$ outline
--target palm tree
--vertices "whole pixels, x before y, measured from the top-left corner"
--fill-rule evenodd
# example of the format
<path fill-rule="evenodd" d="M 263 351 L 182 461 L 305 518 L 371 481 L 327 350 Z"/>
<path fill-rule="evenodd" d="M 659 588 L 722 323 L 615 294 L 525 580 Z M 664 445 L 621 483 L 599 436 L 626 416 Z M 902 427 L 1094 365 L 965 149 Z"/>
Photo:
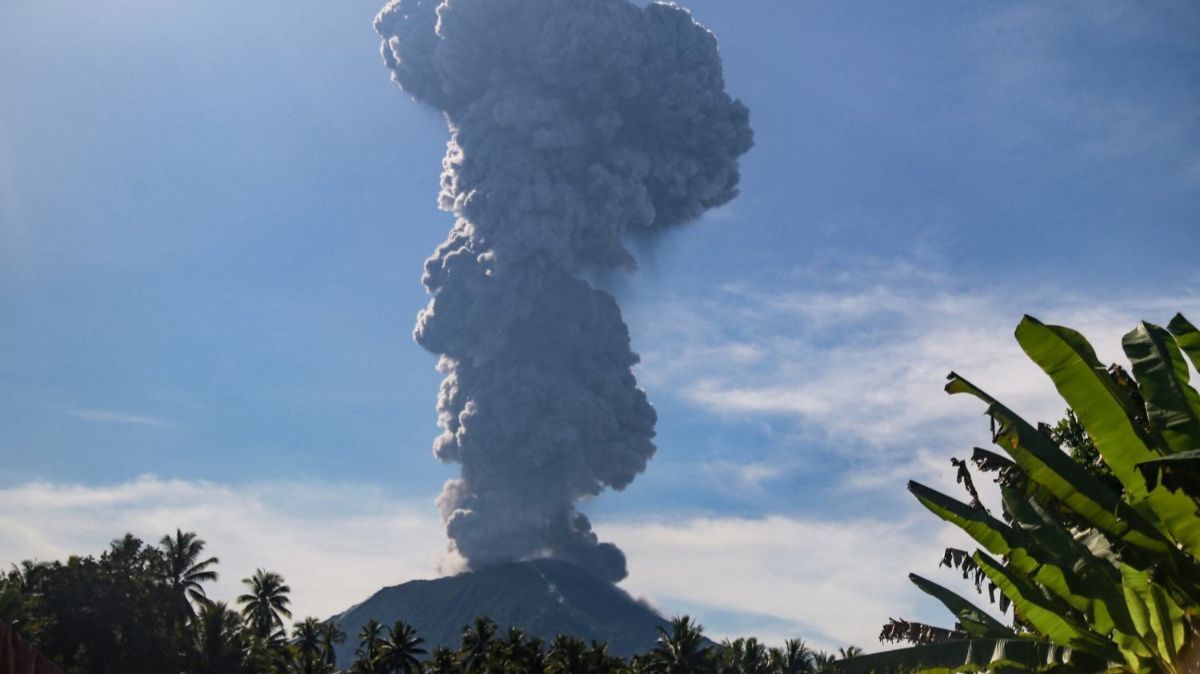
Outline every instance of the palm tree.
<path fill-rule="evenodd" d="M 425 666 L 426 674 L 458 674 L 462 671 L 459 666 L 455 658 L 454 652 L 447 647 L 442 646 L 435 648 Z"/>
<path fill-rule="evenodd" d="M 359 646 L 356 650 L 357 661 L 356 666 L 363 672 L 370 673 L 375 672 L 378 659 L 380 646 L 383 641 L 384 626 L 373 618 L 365 623 L 358 634 Z"/>
<path fill-rule="evenodd" d="M 301 671 L 305 674 L 318 674 L 319 666 L 323 664 L 321 656 L 321 624 L 317 618 L 309 617 L 293 626 L 293 646 L 300 661 Z"/>
<path fill-rule="evenodd" d="M 725 639 L 713 652 L 716 674 L 742 674 L 742 659 L 745 654 L 746 639 L 735 639 L 731 640 Z"/>
<path fill-rule="evenodd" d="M 658 626 L 659 635 L 657 645 L 652 654 L 650 671 L 660 674 L 698 674 L 712 671 L 709 653 L 710 648 L 704 643 L 703 627 L 694 622 L 688 615 L 671 619 L 670 631 Z"/>
<path fill-rule="evenodd" d="M 584 664 L 586 653 L 586 645 L 581 639 L 563 634 L 559 634 L 552 642 L 548 658 L 549 671 L 555 674 L 571 674 L 584 671 Z"/>
<path fill-rule="evenodd" d="M 771 666 L 774 674 L 811 674 L 816 671 L 813 659 L 814 654 L 806 645 L 803 640 L 795 639 L 788 639 L 782 649 L 771 649 Z"/>
<path fill-rule="evenodd" d="M 518 671 L 523 669 L 523 661 L 525 657 L 525 651 L 527 644 L 525 631 L 516 627 L 510 627 L 504 640 L 496 645 L 500 661 L 506 671 Z"/>
<path fill-rule="evenodd" d="M 29 634 L 39 632 L 40 622 L 31 606 L 42 578 L 46 571 L 52 567 L 50 563 L 25 560 L 18 565 L 12 563 L 10 572 L 0 577 L 0 621 L 17 630 Z"/>
<path fill-rule="evenodd" d="M 336 623 L 331 620 L 322 625 L 321 630 L 321 657 L 327 671 L 335 671 L 337 657 L 336 650 L 336 645 L 344 643 L 347 637 L 346 633 L 342 631 Z"/>
<path fill-rule="evenodd" d="M 838 650 L 838 659 L 843 660 L 849 659 L 857 656 L 863 654 L 863 649 L 853 645 L 845 647 L 840 647 Z"/>
<path fill-rule="evenodd" d="M 717 674 L 740 674 L 741 661 L 743 659 L 746 640 L 741 637 L 732 641 L 726 639 L 720 645 L 716 653 L 716 668 Z"/>
<path fill-rule="evenodd" d="M 193 649 L 192 656 L 194 663 L 193 671 L 197 674 L 227 674 L 240 671 L 243 650 L 242 623 L 238 613 L 229 609 L 225 602 L 207 602 L 202 604 L 193 625 Z"/>
<path fill-rule="evenodd" d="M 292 614 L 288 608 L 290 588 L 278 573 L 268 571 L 259 568 L 251 578 L 245 578 L 242 582 L 250 587 L 250 592 L 239 596 L 237 600 L 239 604 L 243 604 L 242 616 L 247 619 L 254 634 L 261 639 L 271 641 L 277 630 L 283 630 L 283 617 L 290 618 Z"/>
<path fill-rule="evenodd" d="M 425 655 L 427 651 L 420 646 L 425 640 L 417 635 L 416 630 L 406 622 L 400 620 L 390 627 L 388 637 L 380 644 L 378 658 L 383 672 L 387 674 L 399 673 L 406 674 L 412 674 L 421 672 L 421 664 L 418 656 Z"/>
<path fill-rule="evenodd" d="M 628 664 L 625 659 L 611 654 L 607 643 L 593 640 L 586 654 L 586 666 L 585 671 L 597 674 L 624 672 L 628 669 Z"/>
<path fill-rule="evenodd" d="M 122 538 L 114 539 L 110 542 L 110 548 L 109 553 L 112 557 L 130 559 L 137 557 L 143 549 L 144 543 L 139 539 L 130 533 L 126 533 Z"/>
<path fill-rule="evenodd" d="M 244 652 L 244 665 L 247 670 L 256 674 L 281 674 L 292 671 L 293 666 L 291 649 L 285 630 L 281 628 L 272 632 L 266 637 L 260 636 L 257 632 L 251 631 Z"/>
<path fill-rule="evenodd" d="M 525 674 L 546 674 L 548 666 L 547 655 L 545 649 L 543 640 L 539 637 L 534 636 L 526 640 L 523 647 L 523 653 L 520 659 L 521 671 Z"/>
<path fill-rule="evenodd" d="M 767 674 L 768 658 L 766 647 L 755 638 L 751 637 L 746 639 L 742 650 L 741 657 L 738 667 L 740 674 Z"/>
<path fill-rule="evenodd" d="M 472 625 L 464 626 L 462 632 L 462 645 L 461 650 L 463 667 L 469 672 L 476 672 L 481 670 L 486 661 L 488 649 L 492 642 L 496 631 L 496 625 L 488 617 L 476 617 Z"/>
<path fill-rule="evenodd" d="M 172 591 L 179 599 L 181 610 L 186 611 L 188 617 L 193 619 L 197 616 L 190 600 L 203 604 L 208 601 L 201 583 L 218 580 L 218 573 L 210 568 L 220 561 L 215 557 L 199 560 L 206 543 L 193 532 L 185 533 L 177 529 L 175 536 L 165 536 L 159 541 L 165 556 L 164 575 Z"/>
<path fill-rule="evenodd" d="M 492 667 L 497 667 L 504 672 L 518 672 L 522 674 L 544 674 L 549 664 L 542 639 L 537 637 L 529 638 L 524 630 L 511 626 L 504 641 L 493 642 L 490 650 L 494 657 L 488 664 Z"/>
<path fill-rule="evenodd" d="M 652 652 L 645 654 L 638 654 L 631 657 L 627 663 L 627 667 L 623 670 L 617 670 L 625 674 L 647 674 L 653 671 L 654 663 L 654 656 Z"/>
<path fill-rule="evenodd" d="M 23 560 L 19 566 L 14 563 L 9 565 L 11 569 L 5 578 L 23 593 L 31 593 L 41 574 L 52 567 L 52 563 L 27 560 Z"/>
<path fill-rule="evenodd" d="M 819 672 L 837 660 L 837 656 L 836 654 L 824 651 L 815 651 L 812 655 L 814 668 Z"/>

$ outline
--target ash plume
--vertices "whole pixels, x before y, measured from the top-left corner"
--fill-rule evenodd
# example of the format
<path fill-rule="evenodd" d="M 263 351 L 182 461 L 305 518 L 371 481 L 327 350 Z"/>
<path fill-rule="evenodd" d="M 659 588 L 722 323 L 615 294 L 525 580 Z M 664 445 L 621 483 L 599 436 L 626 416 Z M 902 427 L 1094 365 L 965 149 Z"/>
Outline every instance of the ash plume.
<path fill-rule="evenodd" d="M 447 482 L 438 502 L 454 552 L 472 568 L 535 556 L 569 560 L 614 583 L 626 576 L 625 556 L 615 545 L 599 541 L 576 503 L 609 487 L 620 491 L 642 472 L 653 453 L 656 415 L 630 369 L 638 362 L 614 297 L 583 280 L 588 273 L 636 267 L 623 237 L 682 224 L 737 195 L 738 157 L 752 146 L 747 107 L 727 96 L 715 37 L 678 6 L 654 3 L 644 9 L 624 0 L 391 0 L 374 21 L 393 80 L 412 97 L 443 112 L 451 134 L 443 164 L 439 206 L 457 217 L 451 233 L 426 263 L 423 283 L 433 299 L 418 317 L 414 339 L 439 357 L 444 377 L 437 404 L 442 433 L 433 446 L 439 460 L 461 464 L 461 478 Z"/>

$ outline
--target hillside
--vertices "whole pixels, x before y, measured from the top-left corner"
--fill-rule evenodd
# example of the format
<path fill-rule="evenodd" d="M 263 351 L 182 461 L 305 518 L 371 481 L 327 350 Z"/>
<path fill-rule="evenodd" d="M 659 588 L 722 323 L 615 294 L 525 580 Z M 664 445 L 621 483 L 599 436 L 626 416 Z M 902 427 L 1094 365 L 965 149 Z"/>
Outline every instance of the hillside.
<path fill-rule="evenodd" d="M 435 580 L 419 580 L 381 589 L 365 601 L 332 618 L 349 637 L 338 651 L 338 667 L 349 667 L 361 627 L 372 617 L 388 626 L 400 618 L 414 626 L 430 651 L 439 644 L 457 648 L 463 627 L 482 614 L 497 622 L 499 638 L 512 625 L 548 641 L 558 634 L 567 633 L 580 638 L 607 642 L 613 655 L 626 656 L 654 648 L 658 626 L 667 624 L 662 617 L 618 588 L 597 579 L 575 565 L 550 559 L 508 564 Z"/>

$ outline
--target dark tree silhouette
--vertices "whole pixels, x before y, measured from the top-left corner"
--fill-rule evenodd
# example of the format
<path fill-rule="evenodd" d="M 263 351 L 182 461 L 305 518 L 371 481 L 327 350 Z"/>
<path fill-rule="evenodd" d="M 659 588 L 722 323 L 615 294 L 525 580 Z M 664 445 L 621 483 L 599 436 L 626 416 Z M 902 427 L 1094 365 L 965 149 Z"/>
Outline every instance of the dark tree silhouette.
<path fill-rule="evenodd" d="M 193 674 L 237 674 L 244 671 L 242 667 L 243 653 L 246 647 L 243 635 L 240 615 L 223 602 L 207 602 L 201 605 L 192 627 L 193 638 L 192 667 Z"/>
<path fill-rule="evenodd" d="M 669 630 L 659 627 L 658 643 L 653 653 L 647 670 L 656 674 L 703 674 L 713 671 L 709 650 L 711 648 L 704 643 L 703 627 L 692 620 L 689 615 L 672 618 Z"/>
<path fill-rule="evenodd" d="M 463 631 L 461 651 L 461 661 L 467 672 L 478 672 L 483 670 L 486 663 L 488 651 L 496 632 L 496 624 L 487 617 L 477 617 L 472 624 L 463 627 Z"/>
<path fill-rule="evenodd" d="M 426 651 L 421 645 L 424 641 L 412 626 L 403 621 L 398 621 L 389 628 L 387 638 L 380 644 L 378 658 L 382 671 L 388 674 L 400 673 L 405 674 L 412 674 L 421 672 L 421 663 L 418 657 L 425 655 Z"/>
<path fill-rule="evenodd" d="M 164 575 L 173 593 L 178 597 L 181 610 L 185 612 L 189 618 L 195 618 L 196 614 L 192 601 L 202 604 L 208 601 L 207 597 L 201 583 L 217 581 L 218 573 L 210 568 L 220 562 L 216 556 L 200 560 L 206 543 L 193 532 L 185 533 L 178 529 L 174 536 L 164 536 L 159 543 L 165 556 Z"/>
<path fill-rule="evenodd" d="M 290 587 L 284 583 L 284 579 L 277 573 L 259 568 L 251 578 L 247 578 L 241 581 L 250 588 L 249 592 L 238 597 L 237 602 L 243 605 L 242 614 L 255 635 L 263 640 L 271 640 L 277 630 L 283 630 L 283 617 L 290 618 L 292 614 L 288 606 L 290 602 Z"/>
<path fill-rule="evenodd" d="M 346 642 L 347 634 L 342 631 L 336 623 L 331 620 L 322 624 L 320 632 L 320 643 L 321 657 L 326 669 L 331 672 L 335 669 L 336 663 L 336 645 Z"/>

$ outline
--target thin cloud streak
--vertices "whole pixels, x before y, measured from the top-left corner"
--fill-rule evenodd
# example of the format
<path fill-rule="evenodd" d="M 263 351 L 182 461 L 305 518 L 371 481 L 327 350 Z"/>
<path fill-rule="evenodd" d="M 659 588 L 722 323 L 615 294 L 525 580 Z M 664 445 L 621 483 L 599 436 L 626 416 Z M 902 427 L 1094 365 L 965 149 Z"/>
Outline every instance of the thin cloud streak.
<path fill-rule="evenodd" d="M 165 427 L 173 426 L 169 422 L 159 419 L 142 415 L 110 410 L 80 409 L 67 412 L 71 416 L 83 420 L 104 423 L 109 423 Z"/>

